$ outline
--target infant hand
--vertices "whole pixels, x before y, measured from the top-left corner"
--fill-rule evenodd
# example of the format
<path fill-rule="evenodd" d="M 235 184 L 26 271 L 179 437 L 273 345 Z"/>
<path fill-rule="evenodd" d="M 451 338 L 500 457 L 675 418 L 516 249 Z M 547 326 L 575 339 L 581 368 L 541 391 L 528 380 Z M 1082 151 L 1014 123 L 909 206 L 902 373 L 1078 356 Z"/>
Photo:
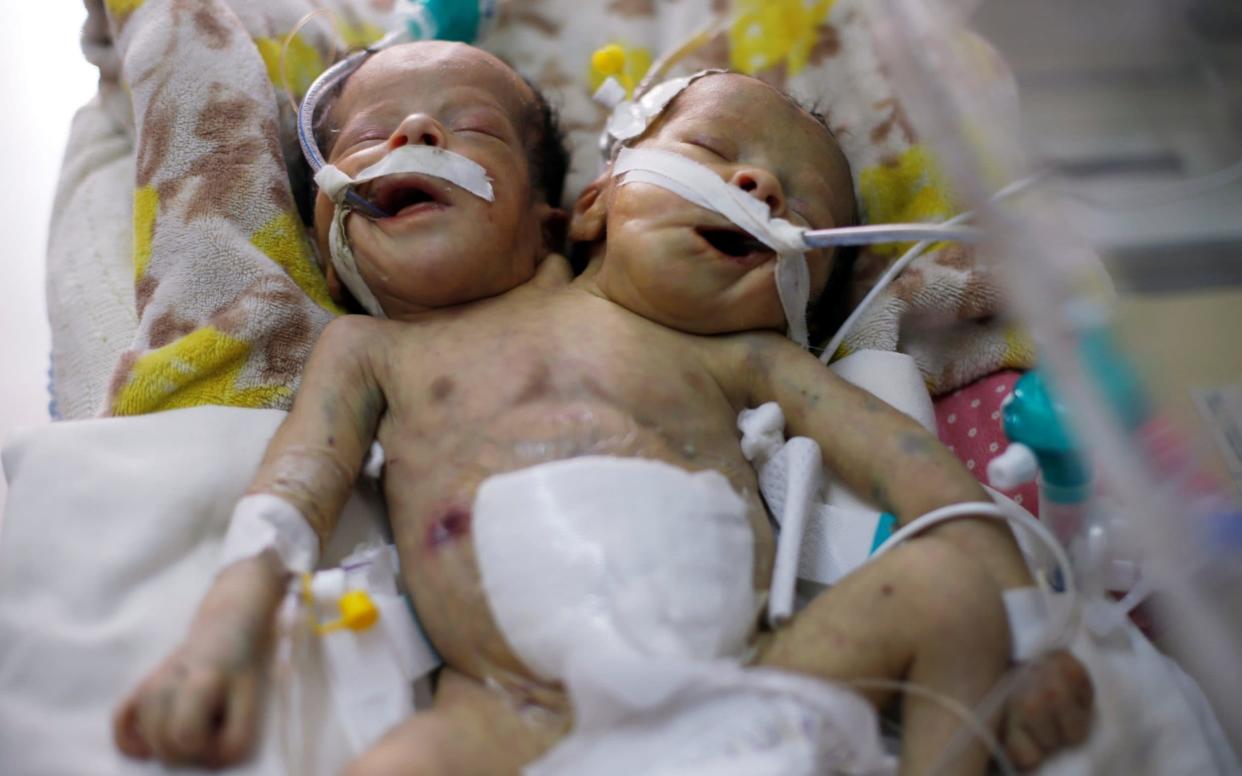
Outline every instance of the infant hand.
<path fill-rule="evenodd" d="M 1094 696 L 1091 680 L 1084 666 L 1068 651 L 1060 650 L 1044 656 L 1025 668 L 1026 674 L 1006 705 L 1002 736 L 1006 752 L 1013 764 L 1024 771 L 1034 769 L 1055 753 L 1085 741 L 1090 729 Z"/>
<path fill-rule="evenodd" d="M 259 691 L 275 606 L 279 603 L 280 575 L 272 576 L 259 559 L 239 562 L 220 575 L 205 599 L 185 641 L 120 703 L 113 717 L 113 738 L 123 754 L 140 759 L 156 758 L 168 765 L 190 763 L 220 767 L 238 762 L 247 755 L 255 739 Z"/>

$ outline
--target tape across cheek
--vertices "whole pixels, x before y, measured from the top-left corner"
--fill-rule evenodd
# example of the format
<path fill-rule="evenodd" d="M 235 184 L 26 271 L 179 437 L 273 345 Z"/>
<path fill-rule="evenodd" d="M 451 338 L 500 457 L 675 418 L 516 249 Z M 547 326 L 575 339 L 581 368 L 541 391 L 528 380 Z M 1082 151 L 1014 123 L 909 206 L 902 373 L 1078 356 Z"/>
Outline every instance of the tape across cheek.
<path fill-rule="evenodd" d="M 702 208 L 718 213 L 778 253 L 776 277 L 777 289 L 788 326 L 788 337 L 804 347 L 809 343 L 806 315 L 810 294 L 810 277 L 805 254 L 809 248 L 804 237 L 806 230 L 784 219 L 773 217 L 767 204 L 756 199 L 738 187 L 726 183 L 711 169 L 678 154 L 660 150 L 626 148 L 618 155 L 612 174 L 623 184 L 644 183 L 661 187 Z"/>
<path fill-rule="evenodd" d="M 745 503 L 717 471 L 691 473 L 662 462 L 641 459 L 590 456 L 545 464 L 490 478 L 480 487 L 473 508 L 473 536 L 481 580 L 493 617 L 512 650 L 538 677 L 560 681 L 573 653 L 578 659 L 617 654 L 705 659 L 742 654 L 755 623 L 756 599 L 752 578 L 754 542 Z"/>
<path fill-rule="evenodd" d="M 377 162 L 351 177 L 332 165 L 326 165 L 315 176 L 316 183 L 325 194 L 338 204 L 349 188 L 384 177 L 401 174 L 419 174 L 444 180 L 485 201 L 492 202 L 495 198 L 492 181 L 485 168 L 467 157 L 441 148 L 421 145 L 404 145 L 393 150 Z"/>
<path fill-rule="evenodd" d="M 379 161 L 352 177 L 332 165 L 325 165 L 315 176 L 316 185 L 334 202 L 334 211 L 329 233 L 329 250 L 333 267 L 346 287 L 358 302 L 371 316 L 387 318 L 378 299 L 361 275 L 346 228 L 346 219 L 352 211 L 346 199 L 347 193 L 361 184 L 384 177 L 401 174 L 419 174 L 443 180 L 487 202 L 494 202 L 495 196 L 492 181 L 485 168 L 468 158 L 441 148 L 418 145 L 407 145 L 396 148 Z"/>

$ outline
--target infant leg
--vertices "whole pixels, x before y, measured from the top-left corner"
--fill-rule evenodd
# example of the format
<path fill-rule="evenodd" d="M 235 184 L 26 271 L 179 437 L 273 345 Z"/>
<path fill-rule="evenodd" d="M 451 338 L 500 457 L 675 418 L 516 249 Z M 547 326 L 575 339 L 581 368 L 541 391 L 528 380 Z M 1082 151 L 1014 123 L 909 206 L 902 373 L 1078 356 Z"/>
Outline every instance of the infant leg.
<path fill-rule="evenodd" d="M 1008 628 L 999 588 L 981 565 L 944 540 L 929 535 L 909 541 L 852 574 L 814 600 L 789 625 L 776 632 L 762 650 L 757 663 L 849 685 L 853 679 L 861 683 L 855 688 L 880 708 L 887 704 L 899 691 L 865 686 L 865 679 L 905 680 L 974 710 L 1005 671 L 1009 650 Z M 934 701 L 908 692 L 902 698 L 901 774 L 945 773 L 984 774 L 989 754 L 972 734 L 968 744 L 943 761 L 944 749 L 962 727 L 961 719 Z M 997 719 L 983 721 L 987 731 L 996 731 Z"/>
<path fill-rule="evenodd" d="M 569 729 L 569 715 L 535 706 L 524 706 L 501 691 L 487 688 L 477 681 L 447 668 L 441 674 L 433 708 L 415 715 L 388 733 L 373 748 L 351 763 L 346 772 L 347 776 L 499 776 L 520 773 L 521 768 L 538 758 L 562 738 Z"/>

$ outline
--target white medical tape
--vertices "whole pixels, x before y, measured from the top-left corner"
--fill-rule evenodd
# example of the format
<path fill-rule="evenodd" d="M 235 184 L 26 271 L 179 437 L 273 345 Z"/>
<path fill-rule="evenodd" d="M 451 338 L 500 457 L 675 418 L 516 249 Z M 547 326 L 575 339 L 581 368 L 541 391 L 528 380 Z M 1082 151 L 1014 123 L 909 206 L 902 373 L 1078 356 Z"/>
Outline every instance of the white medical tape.
<path fill-rule="evenodd" d="M 788 326 L 788 336 L 800 345 L 808 346 L 806 314 L 810 293 L 810 277 L 804 253 L 809 249 L 803 237 L 807 230 L 784 219 L 772 217 L 770 207 L 736 186 L 727 183 L 713 170 L 681 155 L 666 151 L 624 148 L 617 157 L 612 174 L 621 180 L 619 184 L 644 183 L 661 187 L 698 206 L 720 214 L 761 242 L 777 252 L 776 284 Z"/>
<path fill-rule="evenodd" d="M 329 247 L 332 264 L 341 280 L 361 306 L 371 315 L 378 318 L 387 318 L 380 304 L 359 272 L 345 227 L 345 220 L 352 210 L 343 198 L 336 205 L 329 232 Z"/>
<path fill-rule="evenodd" d="M 490 477 L 479 487 L 473 507 L 473 537 L 481 584 L 496 625 L 515 654 L 539 677 L 562 681 L 573 651 L 588 656 L 624 652 L 647 658 L 709 659 L 742 654 L 755 621 L 756 599 L 752 578 L 754 541 L 746 504 L 723 475 L 714 471 L 690 472 L 660 461 L 585 455 Z"/>
<path fill-rule="evenodd" d="M 220 569 L 239 561 L 256 556 L 269 549 L 274 550 L 286 569 L 295 573 L 308 572 L 314 568 L 319 556 L 319 539 L 301 512 L 286 500 L 270 494 L 254 494 L 242 498 L 235 507 L 223 545 Z"/>
<path fill-rule="evenodd" d="M 1036 586 L 1006 590 L 1002 594 L 1011 636 L 1011 659 L 1017 662 L 1027 661 L 1037 656 L 1044 651 L 1051 640 L 1049 633 L 1052 621 L 1048 611 L 1048 596 Z"/>
<path fill-rule="evenodd" d="M 310 583 L 316 611 L 321 622 L 339 614 L 339 600 L 349 591 L 364 591 L 378 609 L 379 619 L 369 627 L 358 630 L 343 628 L 321 634 L 321 649 L 332 699 L 336 706 L 336 718 L 344 730 L 356 755 L 366 750 L 413 711 L 430 705 L 429 675 L 442 663 L 397 590 L 398 562 L 394 548 L 390 545 L 359 550 L 343 560 L 341 567 L 317 572 Z"/>
<path fill-rule="evenodd" d="M 490 176 L 484 168 L 469 158 L 438 147 L 409 144 L 396 148 L 379 161 L 352 177 L 344 173 L 332 165 L 326 165 L 315 176 L 316 183 L 325 194 L 335 202 L 340 202 L 349 187 L 363 184 L 379 178 L 397 174 L 416 173 L 445 180 L 488 202 L 494 201 L 494 193 Z"/>
<path fill-rule="evenodd" d="M 613 110 L 605 126 L 606 145 L 611 146 L 612 140 L 624 142 L 641 136 L 677 96 L 696 81 L 706 76 L 728 72 L 720 69 L 707 69 L 688 76 L 670 79 L 654 86 L 635 100 L 617 99 L 624 94 L 624 90 L 617 92 L 619 85 L 612 77 L 595 94 L 596 101 Z"/>
<path fill-rule="evenodd" d="M 334 269 L 355 298 L 373 317 L 386 318 L 381 305 L 362 277 L 347 236 L 345 221 L 352 209 L 346 199 L 347 193 L 357 186 L 379 178 L 400 174 L 419 174 L 444 180 L 488 202 L 493 202 L 495 197 L 491 179 L 485 168 L 466 157 L 441 148 L 422 145 L 405 145 L 393 150 L 379 161 L 352 177 L 332 165 L 325 165 L 315 176 L 316 185 L 336 204 L 329 232 L 329 252 Z"/>

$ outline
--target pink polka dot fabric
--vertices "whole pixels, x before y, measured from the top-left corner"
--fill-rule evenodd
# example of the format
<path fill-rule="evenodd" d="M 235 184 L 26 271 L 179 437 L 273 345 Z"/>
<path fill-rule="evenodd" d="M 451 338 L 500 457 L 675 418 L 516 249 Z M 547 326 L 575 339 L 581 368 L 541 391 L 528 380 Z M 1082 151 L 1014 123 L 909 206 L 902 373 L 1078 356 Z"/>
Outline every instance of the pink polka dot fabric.
<path fill-rule="evenodd" d="M 1000 405 L 1009 395 L 1022 372 L 1013 370 L 1002 370 L 941 397 L 934 402 L 939 437 L 981 482 L 988 484 L 986 472 L 988 463 L 1003 452 L 1008 443 L 1004 434 Z M 1038 498 L 1036 484 L 1029 483 L 1003 493 L 1038 517 Z"/>

